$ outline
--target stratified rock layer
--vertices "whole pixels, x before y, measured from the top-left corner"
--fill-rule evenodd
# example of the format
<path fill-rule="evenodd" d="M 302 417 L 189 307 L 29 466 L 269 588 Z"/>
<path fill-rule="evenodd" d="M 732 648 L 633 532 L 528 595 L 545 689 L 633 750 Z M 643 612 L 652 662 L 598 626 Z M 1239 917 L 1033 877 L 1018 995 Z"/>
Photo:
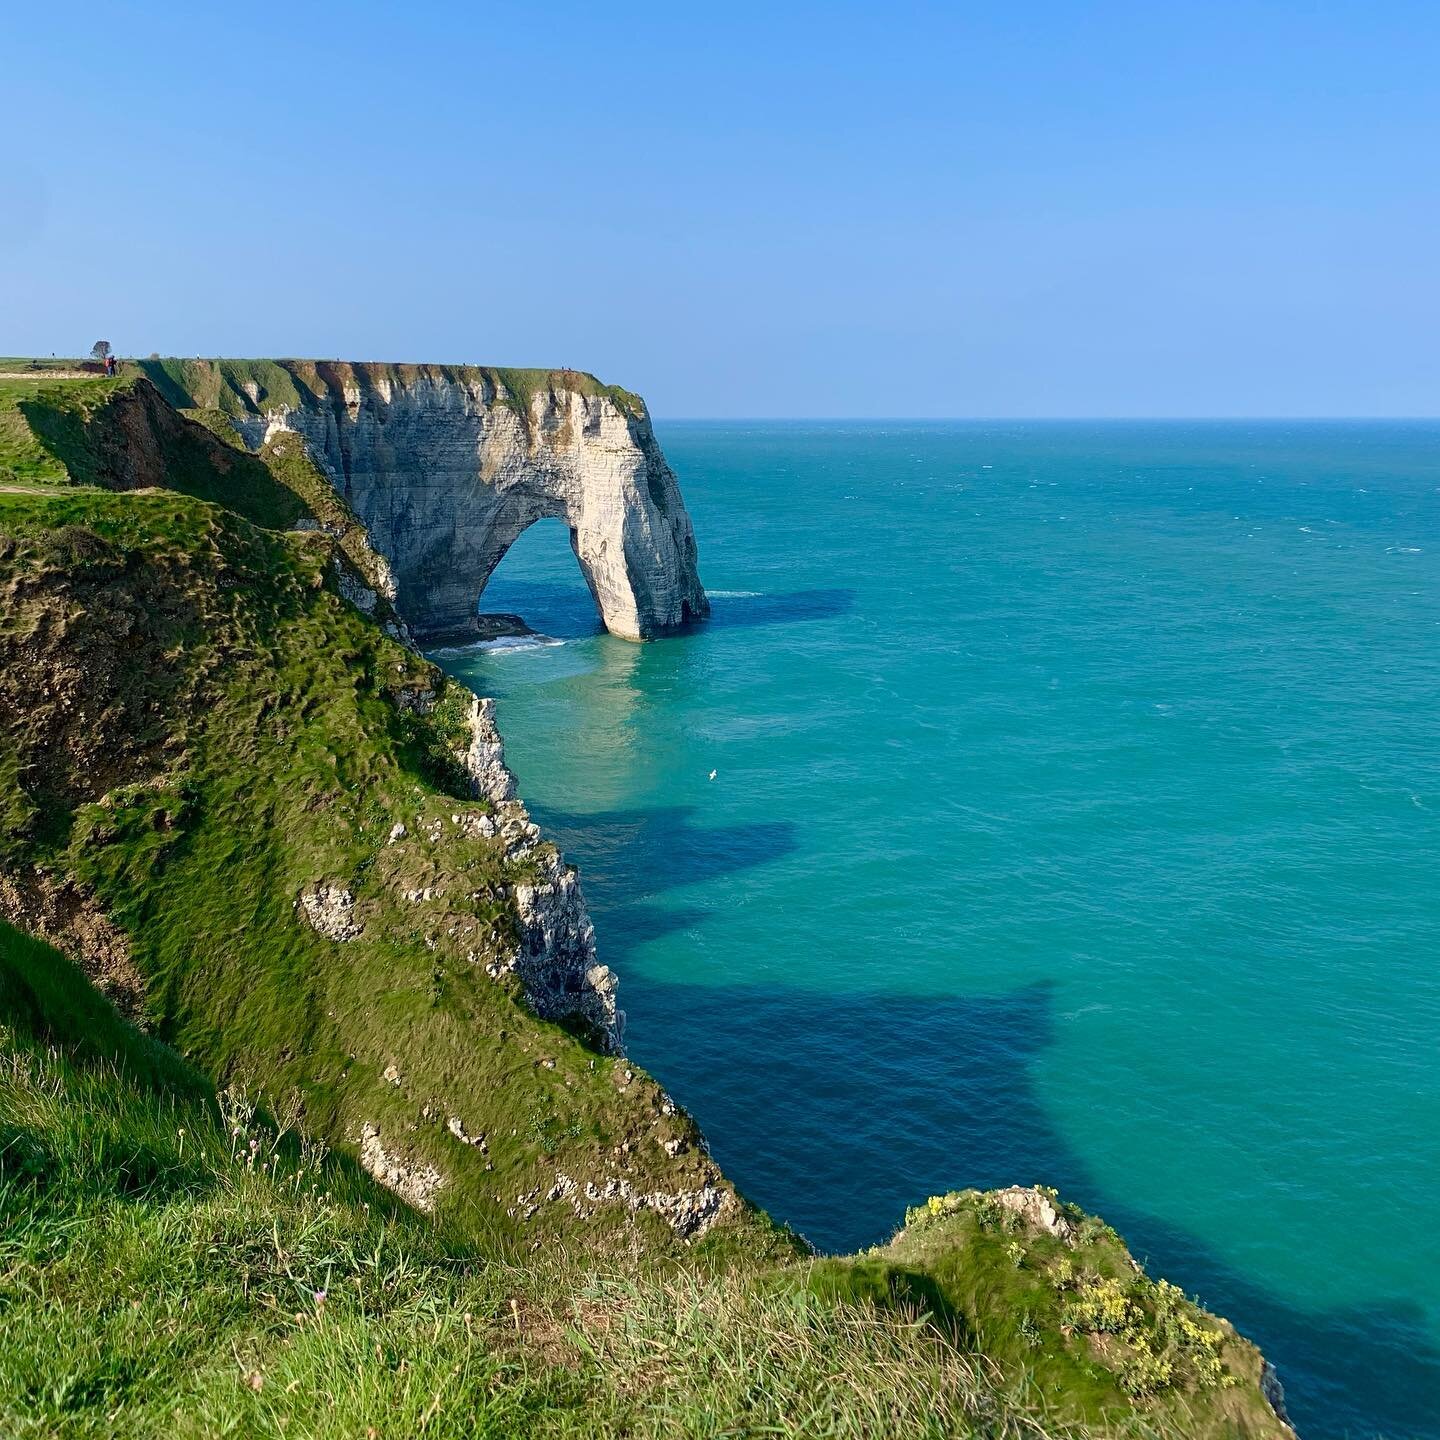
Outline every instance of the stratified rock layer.
<path fill-rule="evenodd" d="M 299 404 L 250 397 L 251 413 L 235 417 L 237 427 L 252 449 L 288 430 L 304 437 L 311 454 L 366 527 L 371 543 L 390 563 L 396 579 L 395 607 L 420 636 L 463 633 L 472 626 L 480 593 L 509 546 L 532 522 L 553 516 L 564 523 L 604 624 L 615 635 L 638 640 L 705 616 L 710 609 L 698 576 L 694 535 L 674 474 L 666 462 L 641 407 L 588 384 L 570 388 L 562 371 L 524 397 L 508 393 L 492 372 L 460 368 L 399 370 L 383 366 L 303 367 L 293 362 Z"/>

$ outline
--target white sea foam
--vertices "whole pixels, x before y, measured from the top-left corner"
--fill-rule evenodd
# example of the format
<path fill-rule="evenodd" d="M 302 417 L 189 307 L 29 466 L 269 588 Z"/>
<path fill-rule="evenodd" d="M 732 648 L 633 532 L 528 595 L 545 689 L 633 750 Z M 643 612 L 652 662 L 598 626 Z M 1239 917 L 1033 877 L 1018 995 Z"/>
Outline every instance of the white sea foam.
<path fill-rule="evenodd" d="M 491 653 L 501 653 L 563 646 L 566 642 L 558 638 L 538 634 L 534 635 L 499 637 L 495 639 L 477 642 L 474 648 Z"/>
<path fill-rule="evenodd" d="M 710 598 L 715 599 L 758 598 L 762 592 L 747 590 L 721 590 L 711 589 L 706 592 Z"/>
<path fill-rule="evenodd" d="M 457 656 L 481 652 L 496 654 L 562 646 L 565 640 L 538 634 L 507 636 L 475 641 L 462 645 L 443 647 L 427 652 L 433 656 Z"/>

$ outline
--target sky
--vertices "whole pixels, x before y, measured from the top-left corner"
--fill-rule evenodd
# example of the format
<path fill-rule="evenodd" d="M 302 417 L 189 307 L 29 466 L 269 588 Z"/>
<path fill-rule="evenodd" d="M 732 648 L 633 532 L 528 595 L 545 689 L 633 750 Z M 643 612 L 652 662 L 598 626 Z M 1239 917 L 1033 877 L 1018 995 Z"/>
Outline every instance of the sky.
<path fill-rule="evenodd" d="M 107 2 L 6 6 L 0 16 L 7 121 L 0 175 L 0 354 L 80 353 L 103 335 L 123 354 L 248 355 L 572 366 L 644 393 L 657 417 L 1440 416 L 1440 8 L 1431 3 L 1074 3 L 679 5 L 295 3 L 282 7 Z"/>

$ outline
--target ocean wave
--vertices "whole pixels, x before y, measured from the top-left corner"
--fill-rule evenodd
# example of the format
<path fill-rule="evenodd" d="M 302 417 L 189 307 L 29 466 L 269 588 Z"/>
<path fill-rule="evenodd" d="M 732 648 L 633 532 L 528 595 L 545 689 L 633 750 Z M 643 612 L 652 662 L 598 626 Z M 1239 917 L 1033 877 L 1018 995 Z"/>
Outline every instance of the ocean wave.
<path fill-rule="evenodd" d="M 433 656 L 457 656 L 482 652 L 496 654 L 562 646 L 565 640 L 538 634 L 500 637 L 475 641 L 460 645 L 443 647 L 427 652 Z"/>
<path fill-rule="evenodd" d="M 762 592 L 747 590 L 721 590 L 711 589 L 706 592 L 709 598 L 717 599 L 759 598 Z"/>

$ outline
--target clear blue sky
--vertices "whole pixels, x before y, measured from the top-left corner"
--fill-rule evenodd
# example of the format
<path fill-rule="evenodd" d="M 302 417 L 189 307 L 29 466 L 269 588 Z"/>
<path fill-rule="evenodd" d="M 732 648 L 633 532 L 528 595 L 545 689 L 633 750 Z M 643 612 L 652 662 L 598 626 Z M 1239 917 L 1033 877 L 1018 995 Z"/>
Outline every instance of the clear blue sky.
<path fill-rule="evenodd" d="M 6 5 L 0 25 L 6 120 L 0 179 L 0 353 L 76 352 L 103 333 L 124 353 L 293 355 L 571 365 L 645 392 L 658 416 L 1440 415 L 1440 8 L 1431 3 L 1045 3 L 806 5 L 305 3 L 277 6 L 106 3 Z"/>

